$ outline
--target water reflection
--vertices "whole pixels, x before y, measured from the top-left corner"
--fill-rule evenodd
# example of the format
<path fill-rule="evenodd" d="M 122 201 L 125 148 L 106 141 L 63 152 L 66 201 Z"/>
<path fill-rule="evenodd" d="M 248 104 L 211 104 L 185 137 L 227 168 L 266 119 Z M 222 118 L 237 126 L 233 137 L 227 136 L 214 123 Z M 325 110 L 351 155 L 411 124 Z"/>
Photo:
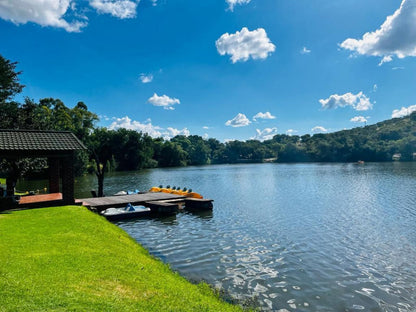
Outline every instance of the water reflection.
<path fill-rule="evenodd" d="M 151 222 L 161 226 L 165 225 L 168 226 L 176 225 L 177 223 L 177 219 L 176 215 L 163 216 L 159 215 L 157 216 L 149 216 L 144 218 L 138 219 L 129 219 L 121 221 L 117 221 L 113 223 L 117 225 L 130 226 L 135 227 L 137 224 Z"/>
<path fill-rule="evenodd" d="M 212 219 L 213 217 L 213 210 L 208 210 L 204 211 L 186 211 L 186 213 L 187 213 L 202 219 Z"/>

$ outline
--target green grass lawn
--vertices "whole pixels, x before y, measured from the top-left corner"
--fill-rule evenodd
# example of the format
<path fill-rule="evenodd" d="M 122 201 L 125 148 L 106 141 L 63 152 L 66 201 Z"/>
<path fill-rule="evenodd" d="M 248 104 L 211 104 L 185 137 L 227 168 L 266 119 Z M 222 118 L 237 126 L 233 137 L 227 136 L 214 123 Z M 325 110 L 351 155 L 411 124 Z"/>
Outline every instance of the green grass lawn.
<path fill-rule="evenodd" d="M 138 244 L 123 231 L 85 208 L 76 206 L 48 208 L 0 213 L 0 311 L 159 311 L 242 311 L 239 307 L 231 305 L 220 300 L 206 284 L 194 285 L 169 269 L 167 265 L 149 255 L 147 251 Z"/>

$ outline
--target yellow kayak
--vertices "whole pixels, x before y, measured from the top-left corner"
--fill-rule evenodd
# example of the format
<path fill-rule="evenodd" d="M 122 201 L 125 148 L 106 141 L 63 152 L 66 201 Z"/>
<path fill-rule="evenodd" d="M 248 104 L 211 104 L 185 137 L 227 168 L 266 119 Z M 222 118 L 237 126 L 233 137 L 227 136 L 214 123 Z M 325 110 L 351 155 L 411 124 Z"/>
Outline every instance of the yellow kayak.
<path fill-rule="evenodd" d="M 151 192 L 161 192 L 161 188 L 157 187 L 153 187 L 148 191 Z"/>
<path fill-rule="evenodd" d="M 163 187 L 161 186 L 157 187 L 153 187 L 148 191 L 151 192 L 160 192 L 167 193 L 184 196 L 191 198 L 196 198 L 201 199 L 204 197 L 198 193 L 192 191 L 191 189 L 187 190 L 186 188 L 182 189 L 174 187 L 171 188 L 169 185 L 167 187 Z"/>
<path fill-rule="evenodd" d="M 198 193 L 194 192 L 188 192 L 185 194 L 183 195 L 190 198 L 196 198 L 201 199 L 204 197 Z"/>

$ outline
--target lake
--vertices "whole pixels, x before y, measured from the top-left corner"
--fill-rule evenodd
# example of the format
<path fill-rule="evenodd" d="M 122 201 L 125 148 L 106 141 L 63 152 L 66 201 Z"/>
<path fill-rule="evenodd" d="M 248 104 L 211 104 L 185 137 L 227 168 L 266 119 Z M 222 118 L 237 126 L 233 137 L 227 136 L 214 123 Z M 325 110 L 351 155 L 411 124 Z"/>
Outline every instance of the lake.
<path fill-rule="evenodd" d="M 174 218 L 137 220 L 116 223 L 153 254 L 190 280 L 208 282 L 243 302 L 252 300 L 265 311 L 416 311 L 416 163 L 394 163 L 340 164 L 260 164 L 226 165 L 147 170 L 135 172 L 109 174 L 105 180 L 105 193 L 110 194 L 123 189 L 144 190 L 159 184 L 191 188 L 207 197 L 215 200 L 213 212 L 200 214 L 180 213 Z M 76 197 L 87 197 L 96 182 L 93 176 L 77 178 Z"/>

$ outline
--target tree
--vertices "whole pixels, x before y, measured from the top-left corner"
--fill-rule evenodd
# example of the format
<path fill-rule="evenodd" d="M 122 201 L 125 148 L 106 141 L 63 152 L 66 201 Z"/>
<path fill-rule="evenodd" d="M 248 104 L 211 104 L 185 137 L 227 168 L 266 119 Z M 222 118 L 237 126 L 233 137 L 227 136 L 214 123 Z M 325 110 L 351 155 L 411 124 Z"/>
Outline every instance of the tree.
<path fill-rule="evenodd" d="M 20 159 L 6 159 L 0 160 L 0 172 L 6 175 L 7 179 L 7 184 L 8 196 L 14 195 L 14 190 L 17 183 L 18 179 L 26 174 L 31 171 L 36 170 L 40 168 L 44 168 L 47 163 L 45 158 L 36 158 L 34 159 L 22 158 Z"/>
<path fill-rule="evenodd" d="M 163 145 L 161 151 L 159 161 L 159 166 L 164 167 L 182 166 L 186 166 L 187 154 L 182 148 L 181 146 L 175 143 L 170 141 L 166 141 Z"/>
<path fill-rule="evenodd" d="M 114 142 L 115 135 L 115 131 L 109 130 L 105 128 L 96 128 L 90 136 L 87 145 L 90 153 L 90 157 L 95 163 L 95 173 L 97 177 L 98 183 L 98 197 L 103 197 L 104 195 L 103 189 L 104 183 L 104 178 L 108 163 L 110 163 L 113 157 L 115 148 L 117 148 Z"/>
<path fill-rule="evenodd" d="M 83 102 L 78 102 L 74 108 L 70 110 L 70 114 L 72 121 L 74 134 L 83 142 L 86 142 L 88 137 L 92 131 L 94 127 L 95 122 L 98 121 L 98 117 L 96 114 L 89 111 L 87 105 Z"/>
<path fill-rule="evenodd" d="M 17 63 L 6 59 L 0 55 L 0 128 L 7 129 L 12 129 L 17 128 L 18 124 L 18 110 L 19 104 L 16 102 L 8 102 L 13 96 L 21 92 L 24 86 L 19 83 L 19 79 L 18 77 L 22 72 L 16 72 L 16 67 Z"/>
<path fill-rule="evenodd" d="M 122 170 L 137 170 L 145 167 L 152 166 L 153 146 L 151 137 L 146 134 L 132 130 L 128 130 L 120 127 L 114 134 L 114 144 L 118 147 L 115 151 L 115 159 L 118 164 L 117 169 Z"/>
<path fill-rule="evenodd" d="M 3 103 L 11 99 L 15 95 L 21 92 L 24 86 L 19 83 L 19 76 L 22 72 L 16 72 L 16 68 L 17 62 L 12 62 L 0 55 L 0 103 Z"/>
<path fill-rule="evenodd" d="M 21 129 L 44 130 L 49 128 L 42 128 L 42 124 L 43 116 L 39 114 L 39 105 L 33 100 L 27 97 L 26 97 L 23 105 L 20 106 L 18 110 L 18 127 Z"/>
<path fill-rule="evenodd" d="M 212 138 L 209 138 L 206 142 L 211 152 L 210 153 L 210 163 L 225 163 L 224 156 L 225 145 L 216 139 Z"/>
<path fill-rule="evenodd" d="M 210 159 L 209 157 L 211 152 L 210 148 L 206 145 L 202 138 L 201 139 L 201 140 L 196 141 L 194 145 L 193 143 L 192 146 L 188 152 L 191 166 L 192 165 L 204 165 L 208 163 Z"/>
<path fill-rule="evenodd" d="M 0 102 L 0 129 L 17 129 L 19 124 L 19 104 L 16 102 Z"/>

